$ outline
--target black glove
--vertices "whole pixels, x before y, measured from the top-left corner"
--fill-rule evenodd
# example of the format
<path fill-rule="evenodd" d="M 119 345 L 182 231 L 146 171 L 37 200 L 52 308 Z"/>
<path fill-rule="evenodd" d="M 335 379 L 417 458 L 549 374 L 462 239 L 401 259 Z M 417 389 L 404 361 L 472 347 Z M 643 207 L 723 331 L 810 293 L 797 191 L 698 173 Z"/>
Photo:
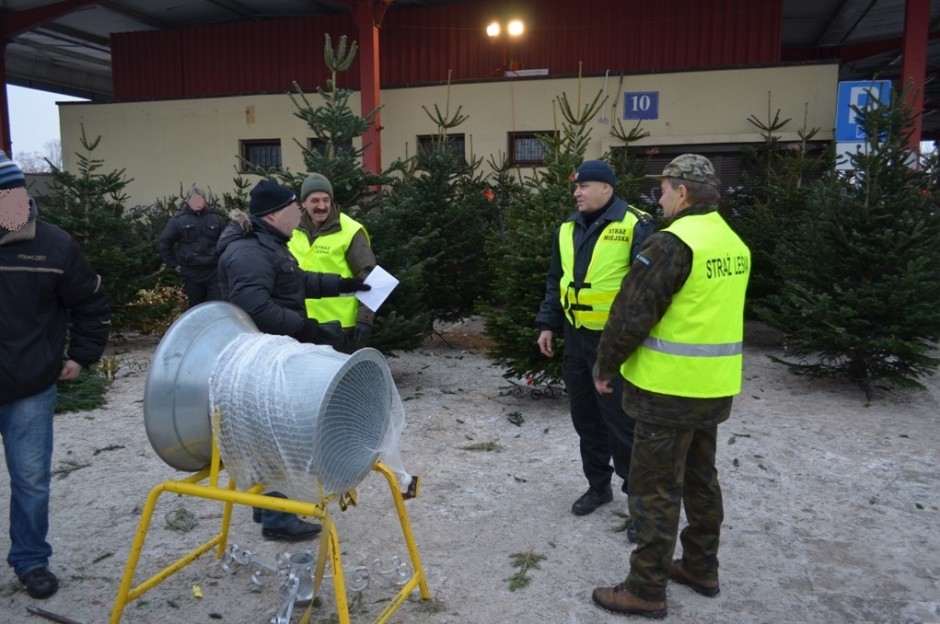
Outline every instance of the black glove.
<path fill-rule="evenodd" d="M 357 322 L 354 329 L 353 338 L 355 344 L 361 347 L 365 345 L 369 340 L 372 334 L 372 327 L 370 324 L 363 322 Z"/>
<path fill-rule="evenodd" d="M 345 337 L 341 326 L 338 321 L 334 321 L 326 323 L 320 323 L 311 319 L 305 319 L 303 329 L 297 334 L 296 339 L 300 342 L 307 343 L 333 345 L 344 341 Z"/>
<path fill-rule="evenodd" d="M 371 286 L 366 284 L 361 280 L 357 278 L 341 278 L 339 281 L 339 293 L 353 293 L 359 291 L 367 291 L 371 290 Z"/>

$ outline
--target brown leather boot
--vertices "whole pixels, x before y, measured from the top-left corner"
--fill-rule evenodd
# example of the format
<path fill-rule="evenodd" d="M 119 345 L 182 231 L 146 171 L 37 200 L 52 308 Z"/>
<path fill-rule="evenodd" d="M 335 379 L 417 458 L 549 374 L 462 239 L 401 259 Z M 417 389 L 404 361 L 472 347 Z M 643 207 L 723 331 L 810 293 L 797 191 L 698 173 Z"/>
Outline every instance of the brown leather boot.
<path fill-rule="evenodd" d="M 681 584 L 689 586 L 692 590 L 704 596 L 711 597 L 717 596 L 720 590 L 719 586 L 719 582 L 717 578 L 711 579 L 695 576 L 689 573 L 683 566 L 681 559 L 678 559 L 673 562 L 669 572 L 669 578 Z"/>
<path fill-rule="evenodd" d="M 602 608 L 613 613 L 628 615 L 636 615 L 653 619 L 660 619 L 667 616 L 666 601 L 648 601 L 640 598 L 629 592 L 623 583 L 613 587 L 597 587 L 592 594 L 593 601 Z"/>

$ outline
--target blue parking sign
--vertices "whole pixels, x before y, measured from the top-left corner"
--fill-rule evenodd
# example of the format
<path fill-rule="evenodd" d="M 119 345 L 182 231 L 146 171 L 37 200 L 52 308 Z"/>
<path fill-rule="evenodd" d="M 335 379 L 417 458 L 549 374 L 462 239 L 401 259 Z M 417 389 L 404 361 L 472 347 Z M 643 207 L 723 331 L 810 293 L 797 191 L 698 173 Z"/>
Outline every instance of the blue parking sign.
<path fill-rule="evenodd" d="M 890 103 L 890 96 L 891 82 L 886 80 L 878 81 L 845 81 L 839 83 L 838 90 L 835 138 L 837 142 L 854 142 L 863 141 L 867 138 L 864 129 L 859 125 L 856 112 L 852 107 L 863 109 L 873 106 L 877 102 Z"/>

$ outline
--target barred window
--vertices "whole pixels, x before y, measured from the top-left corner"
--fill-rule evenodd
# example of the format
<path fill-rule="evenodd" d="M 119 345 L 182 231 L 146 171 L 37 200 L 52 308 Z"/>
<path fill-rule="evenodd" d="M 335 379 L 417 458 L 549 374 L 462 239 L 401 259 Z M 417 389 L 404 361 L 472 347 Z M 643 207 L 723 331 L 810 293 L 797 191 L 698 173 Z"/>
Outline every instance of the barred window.
<path fill-rule="evenodd" d="M 546 145 L 538 137 L 544 135 L 551 134 L 551 131 L 540 131 L 536 132 L 508 132 L 509 160 L 511 165 L 534 166 L 540 166 L 545 164 L 547 153 Z"/>
<path fill-rule="evenodd" d="M 240 141 L 240 155 L 246 161 L 257 167 L 267 169 L 280 169 L 282 165 L 281 141 L 278 139 L 265 139 L 263 140 L 244 140 Z M 242 162 L 241 173 L 249 172 Z"/>
<path fill-rule="evenodd" d="M 446 134 L 445 141 L 447 145 L 456 156 L 465 160 L 465 135 L 461 133 L 457 134 Z M 435 142 L 439 140 L 438 135 L 417 135 L 417 146 L 419 150 L 428 150 L 433 148 Z"/>
<path fill-rule="evenodd" d="M 307 148 L 313 152 L 317 152 L 322 155 L 326 155 L 327 141 L 319 138 L 309 138 Z M 336 150 L 336 154 L 348 154 L 353 152 L 353 145 L 351 139 L 343 143 L 335 144 Z"/>

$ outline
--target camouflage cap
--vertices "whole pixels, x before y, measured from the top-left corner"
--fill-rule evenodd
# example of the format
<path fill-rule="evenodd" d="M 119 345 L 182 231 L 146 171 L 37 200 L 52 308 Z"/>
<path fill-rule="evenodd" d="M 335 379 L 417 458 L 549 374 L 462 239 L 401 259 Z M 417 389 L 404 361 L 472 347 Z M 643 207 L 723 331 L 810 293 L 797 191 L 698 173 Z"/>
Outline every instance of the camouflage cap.
<path fill-rule="evenodd" d="M 645 177 L 660 180 L 668 178 L 682 179 L 707 184 L 718 187 L 721 183 L 716 176 L 713 164 L 704 156 L 697 154 L 684 154 L 677 157 L 666 166 L 661 175 L 649 175 Z"/>

